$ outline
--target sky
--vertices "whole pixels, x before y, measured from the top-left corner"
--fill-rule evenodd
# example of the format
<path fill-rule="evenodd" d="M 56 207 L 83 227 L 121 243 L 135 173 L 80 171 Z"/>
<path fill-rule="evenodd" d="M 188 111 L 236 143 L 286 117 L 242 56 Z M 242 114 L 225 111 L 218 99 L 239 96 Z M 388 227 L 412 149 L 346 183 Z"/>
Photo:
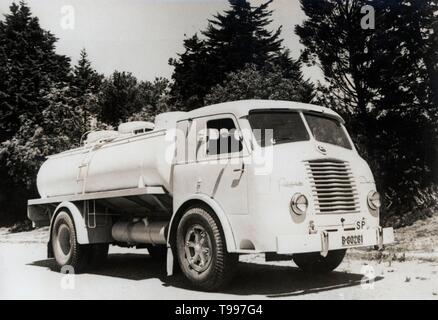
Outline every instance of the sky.
<path fill-rule="evenodd" d="M 33 14 L 38 17 L 43 28 L 52 32 L 59 40 L 57 44 L 57 52 L 71 57 L 73 63 L 77 62 L 81 49 L 85 48 L 96 70 L 106 75 L 111 74 L 114 70 L 131 72 L 140 80 L 151 80 L 160 76 L 170 78 L 173 69 L 168 63 L 168 59 L 183 52 L 183 40 L 204 29 L 213 15 L 229 7 L 227 0 L 68 0 L 26 0 Z M 289 48 L 293 57 L 297 58 L 303 48 L 294 32 L 294 26 L 301 23 L 305 18 L 298 0 L 276 0 L 269 6 L 274 11 L 270 28 L 275 29 L 281 25 L 283 26 L 282 36 L 285 47 Z M 316 67 L 309 68 L 305 67 L 303 71 L 305 76 L 315 81 L 322 78 L 321 71 Z M 1 20 L 8 11 L 12 0 L 0 0 L 0 8 Z M 253 6 L 266 1 L 252 0 Z"/>

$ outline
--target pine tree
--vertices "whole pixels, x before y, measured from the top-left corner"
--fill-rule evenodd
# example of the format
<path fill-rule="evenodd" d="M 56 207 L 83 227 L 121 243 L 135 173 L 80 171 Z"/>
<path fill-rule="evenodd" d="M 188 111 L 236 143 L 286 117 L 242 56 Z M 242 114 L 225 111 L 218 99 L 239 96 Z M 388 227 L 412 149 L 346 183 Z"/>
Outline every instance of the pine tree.
<path fill-rule="evenodd" d="M 37 17 L 32 16 L 30 9 L 23 1 L 18 4 L 14 3 L 10 6 L 10 11 L 0 22 L 0 178 L 0 191 L 1 197 L 0 202 L 1 209 L 0 218 L 6 215 L 14 216 L 13 220 L 20 219 L 25 216 L 27 198 L 36 196 L 36 187 L 30 181 L 36 178 L 36 169 L 49 151 L 44 141 L 39 124 L 44 123 L 45 117 L 44 110 L 51 105 L 46 96 L 56 86 L 64 86 L 70 82 L 70 66 L 68 58 L 55 52 L 56 37 L 49 32 L 41 28 Z"/>
<path fill-rule="evenodd" d="M 375 1 L 376 10 L 382 13 L 378 18 L 379 28 L 371 40 L 370 51 L 373 56 L 370 84 L 377 92 L 373 102 L 378 112 L 379 126 L 385 128 L 386 142 L 383 146 L 390 148 L 403 157 L 394 156 L 394 159 L 381 159 L 382 163 L 389 163 L 385 180 L 391 184 L 396 184 L 408 190 L 416 189 L 427 186 L 431 183 L 438 183 L 438 113 L 438 54 L 437 47 L 438 15 L 438 2 L 430 0 L 411 1 L 407 0 L 388 1 L 379 0 Z M 400 172 L 404 173 L 401 180 Z"/>
<path fill-rule="evenodd" d="M 195 109 L 203 104 L 203 97 L 207 94 L 209 89 L 215 81 L 213 77 L 214 71 L 214 66 L 209 61 L 210 54 L 207 48 L 207 44 L 204 40 L 200 40 L 197 34 L 185 40 L 183 44 L 185 49 L 184 53 L 179 55 L 179 59 L 169 59 L 170 65 L 174 66 L 174 71 L 172 75 L 173 82 L 170 94 L 171 103 L 179 110 Z"/>
<path fill-rule="evenodd" d="M 255 65 L 249 65 L 238 71 L 228 73 L 225 81 L 213 87 L 210 92 L 206 95 L 205 100 L 206 104 L 212 104 L 230 101 L 249 99 L 266 99 L 271 100 L 305 101 L 305 97 L 312 99 L 309 95 L 308 87 L 304 82 L 284 77 L 283 71 L 280 67 L 273 65 L 260 69 Z"/>
<path fill-rule="evenodd" d="M 43 92 L 48 91 L 53 83 L 68 82 L 70 67 L 68 58 L 55 52 L 55 43 L 57 39 L 49 32 L 40 27 L 38 18 L 32 16 L 29 8 L 23 1 L 18 4 L 13 3 L 10 7 L 10 13 L 5 15 L 5 19 L 0 22 L 0 79 L 0 141 L 11 138 L 19 128 L 23 120 L 29 117 L 38 117 L 45 105 Z"/>
<path fill-rule="evenodd" d="M 91 63 L 88 58 L 86 50 L 82 49 L 80 53 L 80 58 L 77 64 L 73 67 L 71 86 L 72 84 L 71 93 L 77 100 L 78 105 L 76 107 L 81 109 L 84 118 L 83 121 L 83 132 L 89 131 L 91 129 L 91 123 L 94 123 L 100 111 L 98 101 L 98 95 L 100 91 L 104 77 L 91 67 Z"/>
<path fill-rule="evenodd" d="M 115 71 L 108 79 L 105 79 L 102 85 L 99 102 L 101 110 L 100 109 L 99 120 L 110 125 L 115 126 L 127 120 L 129 116 L 141 110 L 144 105 L 141 99 L 141 93 L 139 89 L 139 85 L 137 80 L 131 73 Z"/>
<path fill-rule="evenodd" d="M 185 52 L 176 59 L 171 59 L 169 63 L 175 67 L 172 77 L 173 81 L 171 92 L 171 102 L 183 109 L 193 109 L 204 105 L 204 96 L 216 85 L 222 83 L 230 72 L 235 72 L 244 69 L 247 64 L 260 69 L 270 65 L 281 65 L 284 69 L 284 74 L 289 78 L 303 78 L 298 64 L 289 57 L 289 52 L 282 47 L 282 41 L 280 37 L 281 27 L 272 32 L 267 29 L 271 21 L 272 11 L 268 9 L 272 0 L 258 6 L 251 6 L 250 2 L 245 0 L 230 0 L 230 8 L 224 12 L 216 14 L 209 22 L 207 29 L 201 32 L 202 39 L 196 35 L 184 41 Z M 308 90 L 312 91 L 311 83 L 302 82 L 308 86 Z"/>
<path fill-rule="evenodd" d="M 433 30 L 437 28 L 436 1 L 428 0 L 397 0 L 393 1 L 377 0 L 301 0 L 302 7 L 308 18 L 302 25 L 296 27 L 296 31 L 305 47 L 302 58 L 307 62 L 319 64 L 324 73 L 327 86 L 322 88 L 319 97 L 321 101 L 341 112 L 345 118 L 361 153 L 372 166 L 378 185 L 386 194 L 397 194 L 393 208 L 410 208 L 414 202 L 412 194 L 434 181 L 437 182 L 437 152 L 436 111 L 433 79 L 438 61 L 436 50 L 432 50 L 437 37 Z M 363 16 L 360 11 L 363 5 L 373 5 L 376 16 L 376 29 L 362 29 L 360 22 Z"/>
<path fill-rule="evenodd" d="M 73 75 L 72 82 L 76 96 L 82 96 L 88 93 L 98 94 L 103 80 L 103 75 L 99 74 L 96 70 L 92 68 L 90 60 L 88 59 L 88 55 L 85 49 L 82 49 L 80 53 L 80 58 L 77 64 L 73 69 Z"/>
<path fill-rule="evenodd" d="M 210 48 L 211 55 L 211 62 L 217 66 L 216 77 L 219 82 L 223 79 L 223 75 L 231 71 L 239 70 L 247 64 L 262 66 L 275 59 L 276 55 L 280 53 L 282 49 L 282 41 L 280 38 L 281 26 L 274 32 L 269 31 L 265 28 L 271 23 L 270 17 L 273 12 L 267 9 L 272 0 L 253 8 L 247 0 L 230 0 L 231 8 L 223 13 L 216 14 L 213 19 L 209 19 L 209 24 L 206 31 L 202 32 L 206 39 L 207 46 Z"/>
<path fill-rule="evenodd" d="M 377 87 L 398 91 L 394 98 L 398 101 L 386 101 L 386 104 L 397 105 L 402 108 L 406 106 L 414 107 L 418 111 L 420 107 L 423 112 L 430 113 L 430 108 L 438 109 L 438 20 L 438 2 L 431 0 L 401 0 L 393 1 L 375 0 L 375 6 L 380 12 L 384 12 L 379 19 L 380 28 L 373 38 L 374 45 L 372 49 L 374 56 L 379 57 L 376 61 L 375 72 L 386 63 L 390 62 L 393 68 L 383 68 L 385 72 L 375 74 L 378 75 L 374 81 Z M 400 87 L 408 88 L 411 90 L 399 90 Z"/>
<path fill-rule="evenodd" d="M 433 0 L 417 0 L 403 1 L 399 0 L 399 5 L 402 9 L 402 16 L 407 18 L 400 25 L 405 31 L 411 35 L 409 46 L 410 50 L 418 55 L 418 59 L 423 63 L 424 69 L 424 78 L 425 86 L 429 88 L 429 99 L 436 110 L 438 107 L 438 2 Z"/>
<path fill-rule="evenodd" d="M 301 5 L 304 12 L 309 18 L 300 25 L 296 26 L 295 30 L 305 48 L 302 54 L 303 60 L 310 64 L 318 64 L 321 68 L 332 92 L 337 95 L 337 100 L 345 107 L 354 105 L 354 109 L 366 122 L 367 116 L 367 107 L 373 95 L 364 78 L 367 66 L 366 39 L 374 30 L 362 30 L 360 23 L 362 16 L 360 10 L 363 5 L 367 4 L 365 0 L 350 1 L 326 0 L 301 0 Z"/>

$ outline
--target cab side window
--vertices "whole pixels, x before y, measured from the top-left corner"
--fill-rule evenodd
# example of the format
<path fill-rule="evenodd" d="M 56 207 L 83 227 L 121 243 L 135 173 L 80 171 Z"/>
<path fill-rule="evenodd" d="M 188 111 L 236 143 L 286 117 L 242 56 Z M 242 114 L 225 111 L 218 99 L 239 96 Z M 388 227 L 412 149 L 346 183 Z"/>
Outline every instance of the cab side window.
<path fill-rule="evenodd" d="M 221 119 L 216 119 L 207 121 L 207 133 L 208 131 L 207 140 L 207 155 L 211 155 L 228 154 L 233 153 L 240 152 L 243 148 L 241 140 L 236 136 L 236 127 L 233 120 L 230 118 L 223 118 Z"/>

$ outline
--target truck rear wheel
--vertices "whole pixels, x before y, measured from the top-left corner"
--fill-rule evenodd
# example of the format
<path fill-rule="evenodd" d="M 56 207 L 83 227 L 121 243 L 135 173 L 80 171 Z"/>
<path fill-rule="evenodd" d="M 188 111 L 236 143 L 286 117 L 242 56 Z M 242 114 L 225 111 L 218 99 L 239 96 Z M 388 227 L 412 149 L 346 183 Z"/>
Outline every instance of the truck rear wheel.
<path fill-rule="evenodd" d="M 340 250 L 335 250 L 329 251 L 326 257 L 323 257 L 319 252 L 305 253 L 297 254 L 293 255 L 293 260 L 298 267 L 302 270 L 307 273 L 318 273 L 322 274 L 331 272 L 339 266 L 343 260 L 346 253 L 345 249 Z"/>
<path fill-rule="evenodd" d="M 89 249 L 87 245 L 80 245 L 77 241 L 75 226 L 72 219 L 68 213 L 62 210 L 56 217 L 52 230 L 51 238 L 53 253 L 59 269 L 65 266 L 69 266 L 73 267 L 75 274 L 83 271 L 86 266 Z"/>
<path fill-rule="evenodd" d="M 218 289 L 226 284 L 233 276 L 238 260 L 238 254 L 231 254 L 226 251 L 226 245 L 225 240 L 218 223 L 215 219 L 210 209 L 203 207 L 191 207 L 184 214 L 177 228 L 177 252 L 179 264 L 184 274 L 191 282 L 195 286 L 201 289 L 209 291 Z"/>

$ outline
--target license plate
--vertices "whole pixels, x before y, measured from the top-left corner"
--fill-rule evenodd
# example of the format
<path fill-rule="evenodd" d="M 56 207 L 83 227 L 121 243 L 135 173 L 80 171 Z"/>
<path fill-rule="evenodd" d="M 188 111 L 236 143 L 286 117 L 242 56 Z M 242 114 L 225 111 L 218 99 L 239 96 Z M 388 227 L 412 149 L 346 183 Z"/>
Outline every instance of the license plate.
<path fill-rule="evenodd" d="M 361 234 L 356 235 L 342 236 L 342 246 L 344 247 L 362 245 L 363 243 L 363 235 Z"/>

